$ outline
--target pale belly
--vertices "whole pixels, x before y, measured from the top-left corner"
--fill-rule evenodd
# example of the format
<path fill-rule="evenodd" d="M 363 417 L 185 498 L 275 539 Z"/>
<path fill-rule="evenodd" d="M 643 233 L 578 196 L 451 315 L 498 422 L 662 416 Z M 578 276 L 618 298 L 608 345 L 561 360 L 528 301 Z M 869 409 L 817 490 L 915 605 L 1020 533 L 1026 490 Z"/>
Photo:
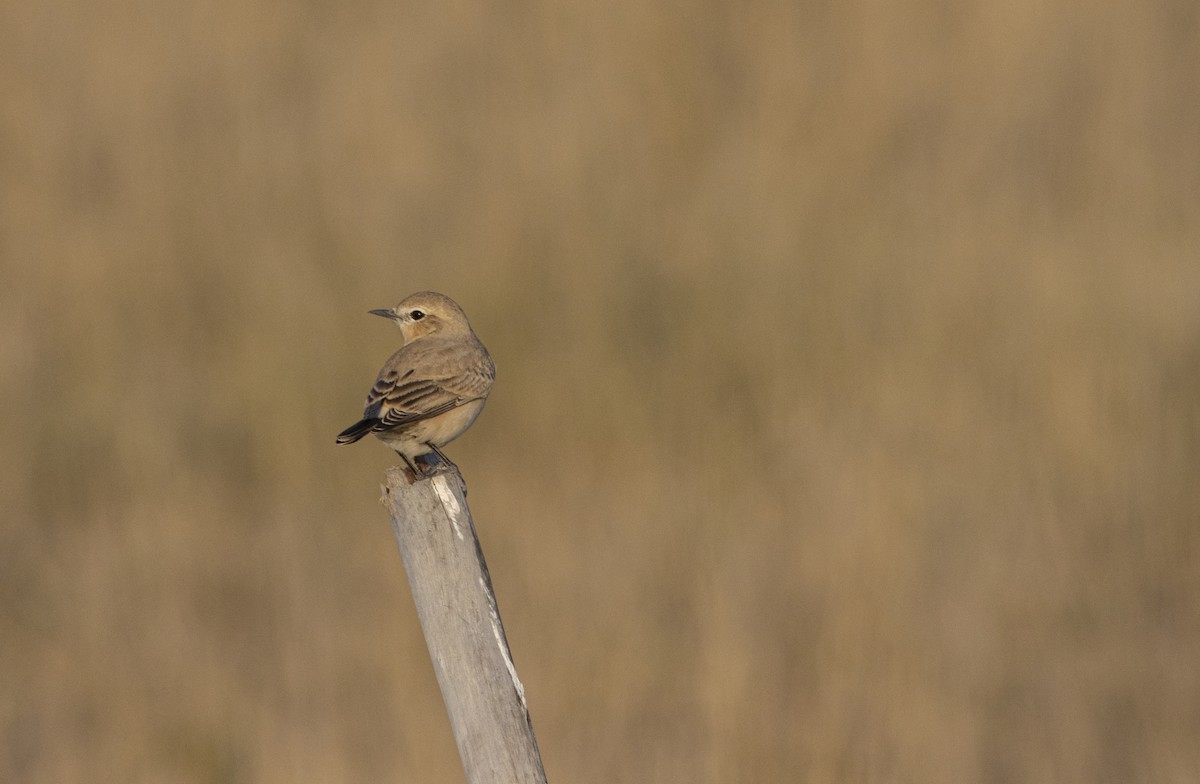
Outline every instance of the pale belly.
<path fill-rule="evenodd" d="M 464 404 L 436 417 L 416 422 L 404 427 L 388 431 L 375 433 L 375 436 L 392 448 L 410 458 L 414 458 L 431 452 L 428 442 L 440 447 L 450 442 L 466 431 L 478 416 L 484 405 L 485 400 L 476 400 Z"/>

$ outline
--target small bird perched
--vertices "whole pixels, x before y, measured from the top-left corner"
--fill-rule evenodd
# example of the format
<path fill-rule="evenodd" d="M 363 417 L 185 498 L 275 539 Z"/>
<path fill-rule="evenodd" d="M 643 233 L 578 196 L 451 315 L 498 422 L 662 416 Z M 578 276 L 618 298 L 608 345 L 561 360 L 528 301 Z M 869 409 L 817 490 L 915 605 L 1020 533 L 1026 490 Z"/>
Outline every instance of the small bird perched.
<path fill-rule="evenodd" d="M 368 311 L 396 322 L 403 336 L 404 346 L 387 360 L 367 397 L 363 418 L 337 436 L 337 444 L 350 444 L 371 433 L 395 450 L 418 478 L 427 475 L 413 463 L 418 456 L 434 453 L 448 465 L 454 465 L 439 449 L 466 431 L 481 411 L 495 378 L 495 366 L 487 351 L 472 330 L 466 316 L 458 304 L 440 293 L 425 291 L 408 296 L 393 308 Z"/>

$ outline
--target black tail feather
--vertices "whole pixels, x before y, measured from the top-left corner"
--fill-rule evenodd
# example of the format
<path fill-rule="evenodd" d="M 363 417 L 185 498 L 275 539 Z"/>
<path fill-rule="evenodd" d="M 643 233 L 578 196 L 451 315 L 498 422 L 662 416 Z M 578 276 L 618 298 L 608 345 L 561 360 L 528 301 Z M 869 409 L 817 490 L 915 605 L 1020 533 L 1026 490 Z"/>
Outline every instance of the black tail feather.
<path fill-rule="evenodd" d="M 337 436 L 337 444 L 347 444 L 356 442 L 372 431 L 379 422 L 379 418 L 367 418 L 356 423 L 345 430 Z"/>

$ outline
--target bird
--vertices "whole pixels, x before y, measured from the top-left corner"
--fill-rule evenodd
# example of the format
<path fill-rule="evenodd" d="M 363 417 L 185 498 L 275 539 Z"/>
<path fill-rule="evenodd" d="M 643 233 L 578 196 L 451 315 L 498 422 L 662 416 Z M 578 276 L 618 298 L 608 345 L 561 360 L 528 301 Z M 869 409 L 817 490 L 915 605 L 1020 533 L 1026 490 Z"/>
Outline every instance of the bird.
<path fill-rule="evenodd" d="M 337 444 L 351 444 L 371 433 L 397 452 L 416 479 L 433 475 L 418 470 L 415 459 L 433 453 L 448 466 L 455 466 L 440 449 L 466 431 L 481 412 L 495 379 L 495 366 L 485 346 L 474 333 L 462 308 L 452 299 L 438 292 L 424 291 L 407 296 L 392 308 L 371 310 L 370 314 L 390 319 L 400 328 L 404 345 L 387 360 L 367 396 L 362 419 L 338 434 Z"/>

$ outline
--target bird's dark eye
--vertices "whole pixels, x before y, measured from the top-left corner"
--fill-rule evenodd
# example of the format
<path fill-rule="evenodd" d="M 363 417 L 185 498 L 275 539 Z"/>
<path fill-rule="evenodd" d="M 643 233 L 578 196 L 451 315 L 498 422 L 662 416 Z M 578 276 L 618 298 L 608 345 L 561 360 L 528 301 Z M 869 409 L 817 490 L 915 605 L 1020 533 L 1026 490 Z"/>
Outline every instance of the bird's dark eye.
<path fill-rule="evenodd" d="M 423 319 L 425 317 L 425 313 L 420 310 L 414 310 L 409 314 L 414 321 Z"/>

